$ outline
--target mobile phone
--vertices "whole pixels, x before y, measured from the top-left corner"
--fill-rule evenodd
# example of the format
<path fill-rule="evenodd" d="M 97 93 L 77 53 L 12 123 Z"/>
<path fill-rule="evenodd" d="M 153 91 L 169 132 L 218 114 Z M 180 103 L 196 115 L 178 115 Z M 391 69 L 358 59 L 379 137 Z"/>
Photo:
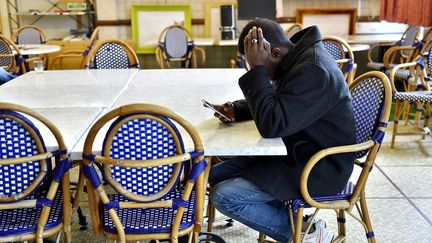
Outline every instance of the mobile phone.
<path fill-rule="evenodd" d="M 212 109 L 212 110 L 221 116 L 229 121 L 230 121 L 232 120 L 218 110 L 210 103 L 204 99 L 201 99 L 201 100 L 205 107 Z"/>

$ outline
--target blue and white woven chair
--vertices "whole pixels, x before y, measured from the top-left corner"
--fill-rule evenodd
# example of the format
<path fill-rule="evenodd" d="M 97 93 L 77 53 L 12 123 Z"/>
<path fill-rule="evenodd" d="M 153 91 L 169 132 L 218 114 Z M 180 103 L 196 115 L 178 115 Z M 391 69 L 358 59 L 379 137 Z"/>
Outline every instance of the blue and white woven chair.
<path fill-rule="evenodd" d="M 60 70 L 64 70 L 63 64 L 65 60 L 76 59 L 80 59 L 81 61 L 78 67 L 81 69 L 85 67 L 84 63 L 90 51 L 94 46 L 98 36 L 99 30 L 100 32 L 100 27 L 96 27 L 93 31 L 88 41 L 89 41 L 89 45 L 83 50 L 71 50 L 63 53 L 57 56 L 52 60 L 51 65 L 51 69 L 55 69 L 57 65 Z"/>
<path fill-rule="evenodd" d="M 391 145 L 393 149 L 397 135 L 422 135 L 424 139 L 426 135 L 431 135 L 432 133 L 428 126 L 432 105 L 431 75 L 432 71 L 432 40 L 430 44 L 425 45 L 425 48 L 429 48 L 426 52 L 422 52 L 414 62 L 396 65 L 391 71 L 390 75 L 390 79 L 394 95 L 396 101 L 395 105 L 394 122 Z M 409 85 L 405 92 L 398 92 L 398 91 L 395 85 L 396 74 L 401 70 L 405 70 L 408 69 L 411 75 L 406 79 L 409 81 Z M 402 116 L 407 125 L 412 122 L 409 119 L 411 115 L 415 116 L 413 124 L 417 130 L 413 132 L 398 132 L 399 119 Z M 411 109 L 411 104 L 415 104 L 415 113 L 410 113 Z M 421 119 L 423 113 L 423 124 L 421 125 Z"/>
<path fill-rule="evenodd" d="M 44 238 L 59 233 L 64 232 L 63 242 L 71 242 L 70 227 L 70 200 L 69 175 L 70 161 L 61 135 L 55 126 L 36 112 L 20 105 L 0 102 L 0 180 L 2 184 L 0 188 L 0 242 L 21 241 L 34 241 L 42 243 Z M 48 128 L 58 143 L 56 150 L 48 151 L 45 146 L 43 139 L 37 127 L 29 119 L 36 120 Z"/>
<path fill-rule="evenodd" d="M 6 37 L 2 35 L 0 35 L 0 67 L 4 68 L 5 71 L 14 74 L 26 73 L 26 69 L 24 64 L 24 60 L 21 55 L 18 47 L 11 41 Z"/>
<path fill-rule="evenodd" d="M 325 36 L 322 40 L 324 45 L 326 49 L 336 61 L 339 67 L 342 71 L 344 75 L 346 81 L 349 85 L 353 81 L 356 71 L 357 65 L 354 59 L 354 55 L 348 43 L 344 40 L 338 37 L 334 36 Z"/>
<path fill-rule="evenodd" d="M 205 191 L 205 181 L 208 175 L 209 166 L 204 158 L 202 144 L 197 132 L 192 125 L 175 113 L 163 107 L 149 104 L 131 104 L 114 109 L 99 119 L 90 130 L 84 146 L 82 169 L 87 181 L 88 191 L 94 231 L 99 234 L 102 230 L 106 237 L 123 242 L 127 240 L 169 240 L 176 243 L 179 236 L 188 235 L 197 243 L 202 221 Z M 101 127 L 114 119 L 105 137 L 101 155 L 95 155 L 93 151 L 94 140 Z M 180 126 L 186 131 L 187 139 L 193 142 L 194 152 L 184 152 L 183 140 L 176 126 Z M 104 179 L 116 193 L 108 195 L 103 187 L 95 167 L 96 163 L 101 165 Z M 103 209 L 98 211 L 101 204 Z M 96 190 L 98 197 L 94 194 Z"/>
<path fill-rule="evenodd" d="M 14 34 L 13 39 L 15 43 L 19 45 L 34 44 L 45 44 L 46 42 L 46 37 L 44 31 L 38 27 L 34 25 L 27 25 L 18 29 L 16 33 Z"/>
<path fill-rule="evenodd" d="M 90 51 L 86 59 L 85 64 L 86 69 L 121 69 L 140 68 L 139 60 L 136 54 L 132 48 L 126 43 L 120 40 L 114 39 L 107 39 L 109 40 L 104 40 L 96 44 Z"/>
<path fill-rule="evenodd" d="M 289 27 L 285 32 L 285 33 L 288 39 L 289 38 L 290 38 L 296 33 L 303 29 L 303 25 L 299 23 L 295 23 Z"/>
<path fill-rule="evenodd" d="M 409 62 L 415 57 L 419 42 L 418 37 L 420 32 L 419 27 L 415 25 L 410 25 L 402 36 L 401 40 L 395 43 L 383 43 L 374 45 L 369 49 L 368 54 L 368 62 L 367 66 L 372 69 L 380 71 L 384 71 L 389 70 L 399 63 L 404 63 Z M 377 48 L 390 48 L 384 53 L 382 62 L 377 61 L 372 59 L 373 53 L 377 51 Z M 395 58 L 399 55 L 399 60 L 397 64 Z"/>
<path fill-rule="evenodd" d="M 160 68 L 171 68 L 171 63 L 175 62 L 180 63 L 180 67 L 185 68 L 198 68 L 197 57 L 197 52 L 201 52 L 201 59 L 200 66 L 204 66 L 206 57 L 204 49 L 195 46 L 191 35 L 188 30 L 178 25 L 173 25 L 165 28 L 161 33 L 159 37 L 158 46 L 156 50 L 156 58 Z"/>
<path fill-rule="evenodd" d="M 368 242 L 376 242 L 370 219 L 366 202 L 365 189 L 366 183 L 385 134 L 392 100 L 391 86 L 387 76 L 381 72 L 373 71 L 364 74 L 355 79 L 349 86 L 352 97 L 356 131 L 356 144 L 329 148 L 321 150 L 311 157 L 303 169 L 301 176 L 300 188 L 303 198 L 287 201 L 290 208 L 290 221 L 292 226 L 293 238 L 294 243 L 301 243 L 303 214 L 305 208 L 315 207 L 316 209 L 311 222 L 320 209 L 329 209 L 337 211 L 337 218 L 339 234 L 332 241 L 337 242 L 343 241 L 346 237 L 345 214 L 348 214 L 361 223 L 365 230 Z M 322 197 L 311 197 L 308 188 L 308 182 L 310 173 L 316 164 L 324 157 L 342 153 L 356 153 L 356 159 L 355 164 L 362 168 L 361 173 L 356 183 L 348 182 L 346 188 L 340 193 L 336 195 L 330 195 Z M 359 212 L 360 217 L 356 216 L 352 211 L 355 206 Z M 306 235 L 312 225 L 310 224 L 305 234 Z M 261 233 L 260 237 L 261 243 L 264 238 Z"/>

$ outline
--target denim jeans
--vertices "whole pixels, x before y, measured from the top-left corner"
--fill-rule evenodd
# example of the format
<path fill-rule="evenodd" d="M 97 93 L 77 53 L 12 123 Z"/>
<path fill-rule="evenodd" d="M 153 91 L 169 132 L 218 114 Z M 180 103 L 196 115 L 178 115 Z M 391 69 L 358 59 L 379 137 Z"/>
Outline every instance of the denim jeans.
<path fill-rule="evenodd" d="M 288 242 L 291 238 L 291 227 L 289 223 L 289 216 L 288 207 L 249 181 L 239 176 L 239 173 L 245 169 L 253 160 L 248 157 L 235 157 L 213 167 L 210 174 L 209 181 L 212 187 L 210 195 L 210 200 L 217 210 L 227 216 L 240 222 L 281 242 Z"/>

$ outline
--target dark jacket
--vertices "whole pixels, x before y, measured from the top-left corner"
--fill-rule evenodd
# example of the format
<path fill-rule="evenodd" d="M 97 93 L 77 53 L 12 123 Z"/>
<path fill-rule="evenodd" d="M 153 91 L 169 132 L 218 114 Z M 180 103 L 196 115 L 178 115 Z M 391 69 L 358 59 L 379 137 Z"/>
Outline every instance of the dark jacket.
<path fill-rule="evenodd" d="M 299 184 L 300 176 L 305 164 L 313 154 L 322 149 L 330 147 L 351 144 L 355 143 L 355 127 L 350 94 L 342 73 L 331 56 L 326 50 L 321 40 L 321 35 L 317 27 L 310 27 L 299 32 L 290 39 L 294 45 L 280 64 L 277 80 L 271 85 L 265 66 L 257 66 L 240 78 L 239 83 L 246 100 L 235 102 L 236 117 L 237 121 L 253 118 L 262 137 L 267 138 L 281 137 L 287 149 L 287 156 L 278 156 L 256 157 L 256 162 L 251 164 L 250 168 L 243 172 L 242 176 L 252 182 L 278 199 L 283 200 L 301 197 Z M 327 157 L 318 163 L 311 173 L 308 183 L 310 193 L 314 196 L 334 194 L 343 190 L 353 170 L 354 154 L 351 153 Z"/>

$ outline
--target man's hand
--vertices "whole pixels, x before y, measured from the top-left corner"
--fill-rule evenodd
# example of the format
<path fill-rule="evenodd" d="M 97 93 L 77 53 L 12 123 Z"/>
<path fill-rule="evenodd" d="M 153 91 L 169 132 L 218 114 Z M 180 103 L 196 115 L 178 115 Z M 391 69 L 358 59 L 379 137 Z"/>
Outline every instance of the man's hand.
<path fill-rule="evenodd" d="M 226 116 L 231 119 L 229 120 L 223 117 L 216 113 L 214 113 L 214 116 L 220 119 L 223 123 L 227 123 L 234 122 L 235 120 L 235 112 L 234 105 L 232 102 L 228 102 L 222 105 L 214 105 L 215 108 Z"/>
<path fill-rule="evenodd" d="M 271 50 L 270 43 L 264 39 L 262 29 L 254 27 L 250 29 L 248 34 L 244 40 L 244 48 L 245 56 L 246 60 L 250 66 L 251 69 L 257 66 L 262 65 L 266 65 L 267 60 L 271 54 Z"/>

